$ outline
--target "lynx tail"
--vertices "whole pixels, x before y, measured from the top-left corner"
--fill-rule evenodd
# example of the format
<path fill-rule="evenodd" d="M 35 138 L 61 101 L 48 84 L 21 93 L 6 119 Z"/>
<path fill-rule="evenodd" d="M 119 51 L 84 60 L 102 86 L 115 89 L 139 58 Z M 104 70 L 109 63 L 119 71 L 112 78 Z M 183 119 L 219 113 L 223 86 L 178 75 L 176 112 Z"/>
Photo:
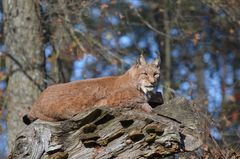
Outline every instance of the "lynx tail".
<path fill-rule="evenodd" d="M 25 124 L 27 125 L 31 124 L 34 120 L 35 119 L 31 119 L 28 115 L 27 113 L 26 115 L 24 115 L 22 119 Z"/>

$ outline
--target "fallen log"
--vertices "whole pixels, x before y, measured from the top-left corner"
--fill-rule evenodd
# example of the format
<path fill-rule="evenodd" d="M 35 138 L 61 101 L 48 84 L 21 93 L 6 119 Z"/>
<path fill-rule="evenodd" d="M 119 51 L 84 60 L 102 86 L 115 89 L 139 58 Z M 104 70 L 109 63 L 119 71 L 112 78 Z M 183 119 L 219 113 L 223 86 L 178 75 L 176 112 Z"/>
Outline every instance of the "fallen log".
<path fill-rule="evenodd" d="M 18 134 L 9 158 L 20 159 L 76 159 L 106 159 L 113 158 L 120 159 L 131 158 L 129 159 L 159 158 L 176 154 L 181 152 L 192 152 L 200 147 L 203 143 L 203 135 L 204 131 L 201 114 L 193 110 L 193 103 L 181 97 L 173 99 L 166 103 L 158 106 L 154 108 L 152 113 L 146 113 L 139 110 L 126 110 L 117 108 L 101 107 L 85 111 L 78 114 L 69 120 L 56 122 L 49 122 L 38 120 L 34 122 L 25 128 Z"/>

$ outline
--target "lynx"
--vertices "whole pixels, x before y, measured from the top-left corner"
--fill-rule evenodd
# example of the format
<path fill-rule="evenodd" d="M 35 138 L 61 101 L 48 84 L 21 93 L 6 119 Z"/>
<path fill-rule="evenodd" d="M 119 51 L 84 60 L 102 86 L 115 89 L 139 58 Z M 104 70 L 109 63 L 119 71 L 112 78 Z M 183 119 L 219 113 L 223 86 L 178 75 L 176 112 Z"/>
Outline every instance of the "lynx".
<path fill-rule="evenodd" d="M 29 124 L 35 120 L 40 119 L 46 121 L 59 121 L 71 118 L 78 113 L 90 108 L 95 107 L 103 106 L 116 107 L 123 107 L 138 108 L 144 110 L 142 111 L 151 112 L 152 108 L 148 103 L 152 93 L 159 79 L 160 75 L 160 58 L 155 59 L 152 63 L 147 63 L 142 54 L 135 64 L 126 72 L 123 75 L 89 79 L 85 80 L 76 81 L 63 84 L 58 84 L 50 86 L 41 93 L 39 97 L 35 102 L 32 107 L 28 115 L 23 116 L 23 121 L 27 124 Z"/>

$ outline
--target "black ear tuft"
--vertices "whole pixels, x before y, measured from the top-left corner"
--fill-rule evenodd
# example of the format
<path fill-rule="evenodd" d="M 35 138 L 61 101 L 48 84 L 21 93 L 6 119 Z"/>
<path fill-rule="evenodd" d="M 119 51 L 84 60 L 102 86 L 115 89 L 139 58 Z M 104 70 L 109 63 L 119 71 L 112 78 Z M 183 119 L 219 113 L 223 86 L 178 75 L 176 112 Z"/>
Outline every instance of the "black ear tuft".
<path fill-rule="evenodd" d="M 147 64 L 143 55 L 142 53 L 139 58 L 140 59 L 138 59 L 136 64 L 139 65 L 146 65 Z"/>
<path fill-rule="evenodd" d="M 28 125 L 32 123 L 32 122 L 28 116 L 27 114 L 25 115 L 24 115 L 22 119 L 25 124 Z"/>
<path fill-rule="evenodd" d="M 160 67 L 161 60 L 160 57 L 156 59 L 151 63 L 155 66 L 158 67 Z"/>

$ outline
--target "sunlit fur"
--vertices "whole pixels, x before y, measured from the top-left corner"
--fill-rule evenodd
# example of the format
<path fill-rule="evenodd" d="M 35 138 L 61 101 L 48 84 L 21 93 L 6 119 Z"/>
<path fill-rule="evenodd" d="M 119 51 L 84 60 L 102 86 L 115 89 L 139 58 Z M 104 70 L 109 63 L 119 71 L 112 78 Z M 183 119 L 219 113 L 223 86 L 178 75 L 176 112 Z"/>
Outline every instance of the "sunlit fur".
<path fill-rule="evenodd" d="M 117 107 L 121 107 L 140 108 L 147 112 L 151 111 L 151 106 L 147 103 L 156 84 L 159 78 L 160 69 L 159 66 L 159 59 L 157 59 L 148 65 L 142 55 L 137 63 L 130 68 L 125 74 L 118 76 L 114 76 L 99 78 L 90 79 L 66 83 L 64 84 L 58 84 L 51 86 L 44 90 L 36 101 L 33 105 L 27 117 L 32 121 L 38 119 L 49 121 L 57 121 L 71 118 L 73 116 L 78 113 L 90 108 L 95 107 L 104 106 Z"/>

